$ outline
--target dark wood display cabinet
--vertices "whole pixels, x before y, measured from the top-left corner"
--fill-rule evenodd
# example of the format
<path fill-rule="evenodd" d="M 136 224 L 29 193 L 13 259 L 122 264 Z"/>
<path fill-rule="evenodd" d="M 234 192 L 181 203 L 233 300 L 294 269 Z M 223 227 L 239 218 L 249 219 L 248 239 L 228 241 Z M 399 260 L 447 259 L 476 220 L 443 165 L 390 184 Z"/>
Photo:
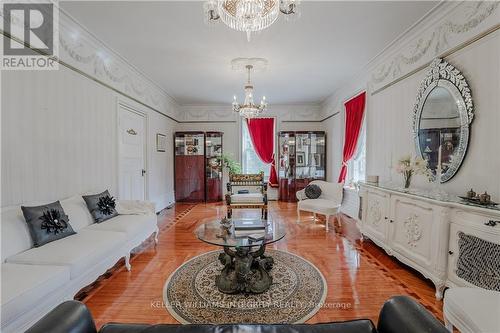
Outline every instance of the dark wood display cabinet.
<path fill-rule="evenodd" d="M 203 202 L 205 198 L 205 136 L 204 132 L 176 132 L 174 140 L 175 150 L 175 198 L 177 202 Z"/>
<path fill-rule="evenodd" d="M 326 180 L 326 136 L 325 132 L 319 131 L 301 132 L 297 131 L 283 131 L 278 133 L 279 157 L 278 173 L 279 181 L 279 201 L 297 202 L 296 192 L 304 188 L 313 180 Z"/>
<path fill-rule="evenodd" d="M 223 197 L 222 186 L 222 178 L 223 174 L 222 161 L 221 162 L 223 148 L 222 145 L 223 132 L 205 132 L 205 155 L 206 159 L 205 166 L 206 170 L 205 174 L 206 180 L 206 202 L 213 202 L 222 201 Z"/>
<path fill-rule="evenodd" d="M 221 160 L 222 154 L 222 132 L 176 132 L 174 140 L 175 162 L 175 197 L 177 202 L 209 202 L 222 201 L 222 164 Z"/>

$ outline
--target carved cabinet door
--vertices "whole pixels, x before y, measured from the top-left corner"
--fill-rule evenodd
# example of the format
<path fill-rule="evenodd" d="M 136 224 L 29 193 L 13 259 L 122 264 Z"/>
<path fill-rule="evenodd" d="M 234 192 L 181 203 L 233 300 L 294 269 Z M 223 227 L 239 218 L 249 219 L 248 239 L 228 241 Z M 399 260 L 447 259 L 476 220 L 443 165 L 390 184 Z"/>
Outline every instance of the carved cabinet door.
<path fill-rule="evenodd" d="M 391 196 L 391 206 L 392 210 L 389 222 L 389 242 L 391 249 L 425 268 L 433 270 L 433 257 L 437 257 L 437 246 L 439 242 L 439 221 L 436 217 L 435 207 L 422 201 L 404 197 L 396 196 Z"/>
<path fill-rule="evenodd" d="M 366 205 L 364 211 L 363 228 L 362 232 L 380 246 L 384 246 L 386 244 L 389 207 L 389 194 L 382 192 L 368 189 L 366 193 Z"/>

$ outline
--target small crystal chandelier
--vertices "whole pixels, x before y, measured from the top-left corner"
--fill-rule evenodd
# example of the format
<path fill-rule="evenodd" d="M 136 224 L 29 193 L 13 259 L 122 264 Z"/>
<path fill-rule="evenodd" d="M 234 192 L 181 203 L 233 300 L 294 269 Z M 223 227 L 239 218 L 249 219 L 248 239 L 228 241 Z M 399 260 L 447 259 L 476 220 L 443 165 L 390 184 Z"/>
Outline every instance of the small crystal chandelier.
<path fill-rule="evenodd" d="M 232 105 L 233 111 L 238 112 L 242 117 L 250 119 L 259 116 L 262 112 L 266 110 L 268 104 L 264 95 L 259 105 L 254 104 L 253 95 L 253 85 L 250 79 L 251 70 L 253 69 L 253 65 L 245 65 L 248 73 L 248 78 L 246 83 L 244 87 L 245 93 L 245 99 L 243 104 L 239 104 L 237 101 L 237 97 L 235 95 Z"/>
<path fill-rule="evenodd" d="M 250 38 L 252 32 L 260 31 L 268 27 L 276 21 L 280 12 L 289 17 L 295 16 L 296 17 L 300 16 L 298 9 L 299 0 L 207 0 L 204 5 L 205 19 L 207 23 L 211 23 L 221 19 L 226 25 L 235 30 L 246 32 L 248 42 Z"/>

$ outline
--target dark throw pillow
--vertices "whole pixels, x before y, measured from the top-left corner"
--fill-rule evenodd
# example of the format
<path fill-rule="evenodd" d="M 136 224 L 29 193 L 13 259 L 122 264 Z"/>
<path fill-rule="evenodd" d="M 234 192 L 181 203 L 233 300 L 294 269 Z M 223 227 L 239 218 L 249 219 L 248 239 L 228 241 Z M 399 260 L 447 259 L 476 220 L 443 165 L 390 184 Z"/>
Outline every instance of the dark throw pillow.
<path fill-rule="evenodd" d="M 101 193 L 93 195 L 83 196 L 87 206 L 93 218 L 96 223 L 100 223 L 118 215 L 118 214 L 115 208 L 116 206 L 115 199 L 109 194 L 108 190 Z"/>
<path fill-rule="evenodd" d="M 45 205 L 31 207 L 21 206 L 22 211 L 27 224 L 35 247 L 39 247 L 50 242 L 75 234 L 74 231 L 69 223 L 69 218 L 65 213 L 59 201 Z"/>
<path fill-rule="evenodd" d="M 321 189 L 318 185 L 312 184 L 310 184 L 306 186 L 305 190 L 305 194 L 308 199 L 317 199 L 321 194 Z"/>

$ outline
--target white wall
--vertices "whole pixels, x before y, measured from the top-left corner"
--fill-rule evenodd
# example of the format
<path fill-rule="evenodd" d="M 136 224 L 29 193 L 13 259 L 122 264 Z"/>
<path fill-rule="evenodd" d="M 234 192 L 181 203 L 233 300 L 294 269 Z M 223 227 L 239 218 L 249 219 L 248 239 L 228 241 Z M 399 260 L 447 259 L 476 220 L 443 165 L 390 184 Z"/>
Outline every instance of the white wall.
<path fill-rule="evenodd" d="M 148 118 L 148 198 L 156 203 L 158 210 L 173 202 L 173 180 L 171 160 L 172 153 L 171 142 L 166 153 L 155 153 L 155 139 L 156 131 L 165 134 L 171 140 L 174 124 L 172 120 L 128 99 L 76 72 L 62 66 L 56 71 L 6 71 L 2 73 L 2 206 L 31 202 L 45 202 L 60 199 L 79 193 L 109 188 L 112 193 L 117 193 L 117 139 L 116 130 L 118 98 L 146 113 Z"/>
<path fill-rule="evenodd" d="M 344 113 L 339 111 L 338 113 L 321 123 L 324 131 L 327 133 L 327 181 L 333 182 L 337 182 L 342 162 L 343 139 L 344 127 Z"/>

